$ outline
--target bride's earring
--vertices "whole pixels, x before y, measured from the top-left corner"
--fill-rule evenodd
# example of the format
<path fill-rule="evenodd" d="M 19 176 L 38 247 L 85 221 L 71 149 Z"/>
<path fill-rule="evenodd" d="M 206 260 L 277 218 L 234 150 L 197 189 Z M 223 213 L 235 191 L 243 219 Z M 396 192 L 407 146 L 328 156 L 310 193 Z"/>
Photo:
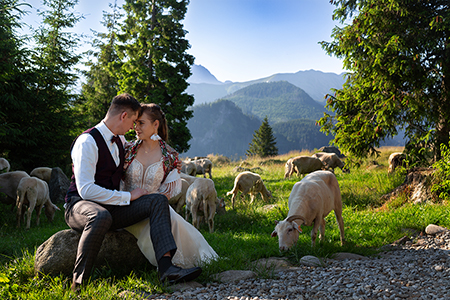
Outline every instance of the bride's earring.
<path fill-rule="evenodd" d="M 156 133 L 154 134 L 150 137 L 152 141 L 153 140 L 154 141 L 161 140 L 161 137 L 157 134 Z"/>

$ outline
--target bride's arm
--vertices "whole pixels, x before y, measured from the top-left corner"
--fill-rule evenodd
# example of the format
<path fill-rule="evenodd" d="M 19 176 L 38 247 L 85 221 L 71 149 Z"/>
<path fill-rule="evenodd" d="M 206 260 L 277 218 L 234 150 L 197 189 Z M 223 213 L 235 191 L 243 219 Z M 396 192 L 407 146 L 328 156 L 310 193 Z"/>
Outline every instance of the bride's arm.
<path fill-rule="evenodd" d="M 166 179 L 161 185 L 158 191 L 159 193 L 163 194 L 169 199 L 177 195 L 181 192 L 181 178 L 179 174 L 177 169 L 173 169 L 169 174 Z"/>

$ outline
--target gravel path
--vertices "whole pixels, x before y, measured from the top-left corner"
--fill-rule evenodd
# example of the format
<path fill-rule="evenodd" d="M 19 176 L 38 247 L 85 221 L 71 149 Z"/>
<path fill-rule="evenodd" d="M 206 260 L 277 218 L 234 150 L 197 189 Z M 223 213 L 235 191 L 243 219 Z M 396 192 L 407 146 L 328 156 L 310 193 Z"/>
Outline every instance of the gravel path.
<path fill-rule="evenodd" d="M 400 245 L 396 246 L 393 250 L 381 253 L 378 258 L 345 259 L 343 260 L 329 259 L 323 267 L 302 266 L 283 270 L 277 273 L 276 279 L 266 279 L 250 278 L 236 282 L 220 283 L 212 283 L 202 286 L 188 288 L 187 286 L 170 294 L 148 295 L 146 299 L 206 299 L 210 300 L 219 299 L 253 300 L 266 299 L 450 299 L 450 231 L 441 227 L 442 231 L 438 229 L 436 233 L 419 236 L 413 242 L 407 238 L 399 241 Z"/>

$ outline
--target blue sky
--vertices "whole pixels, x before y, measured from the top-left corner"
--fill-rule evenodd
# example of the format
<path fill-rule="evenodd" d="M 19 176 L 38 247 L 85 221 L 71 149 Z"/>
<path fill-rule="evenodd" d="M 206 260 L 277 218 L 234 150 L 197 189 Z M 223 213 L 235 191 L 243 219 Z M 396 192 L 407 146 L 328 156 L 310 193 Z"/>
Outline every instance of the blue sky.
<path fill-rule="evenodd" d="M 293 73 L 299 71 L 312 69 L 327 72 L 339 73 L 343 72 L 342 63 L 338 58 L 327 55 L 317 42 L 324 41 L 331 41 L 331 34 L 333 27 L 339 24 L 331 20 L 334 7 L 328 0 L 191 0 L 189 5 L 184 24 L 191 47 L 188 52 L 195 57 L 195 63 L 204 66 L 220 81 L 230 80 L 236 82 L 247 81 L 264 77 L 277 73 Z M 105 31 L 100 23 L 104 10 L 109 11 L 108 3 L 113 0 L 79 0 L 79 4 L 74 9 L 85 17 L 77 25 L 74 32 L 92 35 L 90 29 Z M 39 26 L 39 18 L 36 11 L 41 5 L 41 0 L 27 0 L 34 7 L 25 9 L 31 13 L 23 17 L 22 21 L 35 27 Z M 117 0 L 118 5 L 124 4 L 124 0 Z M 90 45 L 85 45 L 81 48 L 85 50 Z"/>

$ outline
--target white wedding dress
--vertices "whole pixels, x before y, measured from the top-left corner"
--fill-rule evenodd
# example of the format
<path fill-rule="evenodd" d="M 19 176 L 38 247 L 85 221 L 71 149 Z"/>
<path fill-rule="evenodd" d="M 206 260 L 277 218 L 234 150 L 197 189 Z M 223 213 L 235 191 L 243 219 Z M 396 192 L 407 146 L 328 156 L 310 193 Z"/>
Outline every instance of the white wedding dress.
<path fill-rule="evenodd" d="M 173 264 L 185 268 L 189 268 L 194 267 L 218 258 L 217 254 L 211 246 L 207 242 L 203 236 L 193 225 L 189 223 L 170 206 L 171 228 L 177 246 L 177 250 L 172 260 Z M 139 187 L 147 190 L 151 193 L 168 193 L 170 198 L 181 191 L 181 182 L 177 169 L 173 170 L 168 176 L 163 184 L 161 184 L 164 174 L 163 159 L 151 165 L 144 171 L 143 165 L 135 158 L 126 171 L 124 180 L 120 189 L 130 191 Z M 137 243 L 140 249 L 152 265 L 157 266 L 155 254 L 150 236 L 150 224 L 148 220 L 144 220 L 136 224 L 126 228 L 126 230 L 133 234 L 137 239 Z"/>

